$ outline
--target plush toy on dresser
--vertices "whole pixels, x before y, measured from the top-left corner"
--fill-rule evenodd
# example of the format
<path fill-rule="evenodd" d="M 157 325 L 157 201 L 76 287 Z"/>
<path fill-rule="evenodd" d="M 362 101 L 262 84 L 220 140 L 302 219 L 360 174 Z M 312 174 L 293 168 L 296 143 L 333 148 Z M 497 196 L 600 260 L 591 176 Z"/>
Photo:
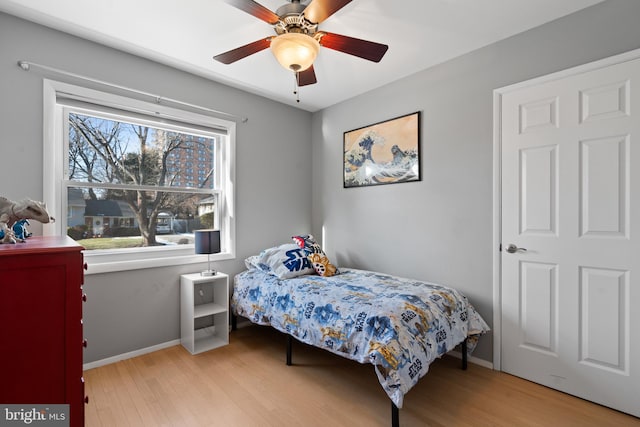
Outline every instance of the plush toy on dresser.
<path fill-rule="evenodd" d="M 0 197 L 0 243 L 8 243 L 25 242 L 27 237 L 31 235 L 26 229 L 26 225 L 29 225 L 28 219 L 33 219 L 43 223 L 55 222 L 55 219 L 48 214 L 44 203 L 29 199 L 25 199 L 15 202 L 4 197 Z"/>
<path fill-rule="evenodd" d="M 23 241 L 32 236 L 32 233 L 27 230 L 27 226 L 30 225 L 28 219 L 20 219 L 14 223 L 12 229 L 14 233 L 17 240 L 19 241 Z"/>

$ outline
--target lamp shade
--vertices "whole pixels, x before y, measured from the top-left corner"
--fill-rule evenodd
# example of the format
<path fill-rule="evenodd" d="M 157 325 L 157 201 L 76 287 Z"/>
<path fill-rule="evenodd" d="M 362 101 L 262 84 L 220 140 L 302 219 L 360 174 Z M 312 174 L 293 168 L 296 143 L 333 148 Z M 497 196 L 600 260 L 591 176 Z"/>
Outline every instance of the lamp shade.
<path fill-rule="evenodd" d="M 284 33 L 274 38 L 271 42 L 271 49 L 278 62 L 285 68 L 297 72 L 303 71 L 307 69 L 312 65 L 316 58 L 320 48 L 319 42 L 314 38 L 308 35 L 300 33 Z"/>
<path fill-rule="evenodd" d="M 221 252 L 220 231 L 211 229 L 207 229 L 203 230 L 195 230 L 195 254 L 213 254 Z"/>

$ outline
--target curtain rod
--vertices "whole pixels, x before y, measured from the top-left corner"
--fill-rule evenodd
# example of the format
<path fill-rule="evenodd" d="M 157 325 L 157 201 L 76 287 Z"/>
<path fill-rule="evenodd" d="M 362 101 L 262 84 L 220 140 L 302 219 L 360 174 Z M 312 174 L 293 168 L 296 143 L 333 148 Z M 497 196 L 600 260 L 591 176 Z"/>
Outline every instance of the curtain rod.
<path fill-rule="evenodd" d="M 239 120 L 243 123 L 247 122 L 248 118 L 235 115 L 223 112 L 193 104 L 173 99 L 111 83 L 85 76 L 40 64 L 23 60 L 19 60 L 17 64 L 23 71 L 30 71 L 34 68 L 46 72 L 43 74 L 52 73 L 57 74 L 92 83 L 152 98 L 155 103 L 159 104 L 162 102 L 177 105 L 194 109 L 220 116 L 225 116 L 234 120 Z"/>

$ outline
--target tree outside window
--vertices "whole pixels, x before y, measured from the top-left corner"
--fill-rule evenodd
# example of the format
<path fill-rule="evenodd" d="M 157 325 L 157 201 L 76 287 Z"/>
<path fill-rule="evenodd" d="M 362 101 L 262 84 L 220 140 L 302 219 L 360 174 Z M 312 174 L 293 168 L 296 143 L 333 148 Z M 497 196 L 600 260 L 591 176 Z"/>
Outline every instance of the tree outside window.
<path fill-rule="evenodd" d="M 69 111 L 68 118 L 68 205 L 70 212 L 77 212 L 76 217 L 68 218 L 68 234 L 77 240 L 88 239 L 109 239 L 108 247 L 122 247 L 112 239 L 136 236 L 131 246 L 152 246 L 194 242 L 191 234 L 194 229 L 215 226 L 216 188 L 214 164 L 216 137 L 156 126 L 78 111 Z M 165 235 L 175 235 L 179 238 L 168 239 Z M 89 249 L 94 245 L 85 244 Z"/>

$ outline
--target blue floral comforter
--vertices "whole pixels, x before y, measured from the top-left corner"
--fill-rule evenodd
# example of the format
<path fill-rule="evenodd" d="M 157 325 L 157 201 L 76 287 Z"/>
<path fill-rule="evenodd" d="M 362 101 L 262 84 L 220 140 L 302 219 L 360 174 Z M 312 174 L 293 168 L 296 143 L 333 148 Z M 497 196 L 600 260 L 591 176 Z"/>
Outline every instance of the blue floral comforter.
<path fill-rule="evenodd" d="M 431 362 L 445 354 L 468 337 L 468 352 L 474 349 L 480 335 L 490 330 L 486 323 L 461 293 L 448 287 L 362 270 L 340 268 L 341 274 L 330 277 L 307 275 L 283 280 L 254 268 L 236 275 L 231 303 L 234 313 L 247 318 L 256 324 L 269 325 L 306 343 L 362 363 L 370 363 L 374 365 L 379 381 L 392 401 L 401 409 L 404 395 L 427 373 Z"/>

